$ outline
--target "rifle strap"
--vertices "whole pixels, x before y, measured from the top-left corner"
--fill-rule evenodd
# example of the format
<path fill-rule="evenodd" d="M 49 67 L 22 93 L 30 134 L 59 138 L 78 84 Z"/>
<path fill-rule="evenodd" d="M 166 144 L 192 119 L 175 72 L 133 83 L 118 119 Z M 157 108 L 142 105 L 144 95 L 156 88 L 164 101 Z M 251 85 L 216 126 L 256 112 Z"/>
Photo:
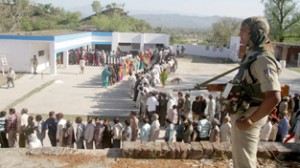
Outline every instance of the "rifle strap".
<path fill-rule="evenodd" d="M 254 61 L 250 63 L 249 63 L 248 67 L 247 65 L 249 75 L 251 79 L 252 83 L 253 84 L 257 82 L 257 79 L 254 77 L 250 67 L 251 67 L 251 66 L 254 62 Z M 275 65 L 278 71 L 280 68 L 277 61 L 273 56 L 268 53 L 267 54 L 265 57 L 272 61 Z"/>

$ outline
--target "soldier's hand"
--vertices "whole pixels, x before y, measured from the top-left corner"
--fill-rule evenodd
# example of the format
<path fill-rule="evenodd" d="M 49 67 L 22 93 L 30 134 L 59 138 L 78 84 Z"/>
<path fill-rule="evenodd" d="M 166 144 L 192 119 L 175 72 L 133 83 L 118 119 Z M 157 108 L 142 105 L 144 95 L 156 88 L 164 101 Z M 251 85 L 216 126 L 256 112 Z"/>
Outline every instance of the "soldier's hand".
<path fill-rule="evenodd" d="M 251 128 L 252 125 L 248 122 L 247 118 L 243 117 L 242 117 L 238 119 L 237 119 L 235 124 L 236 124 L 237 127 L 241 130 L 249 130 L 247 129 Z"/>

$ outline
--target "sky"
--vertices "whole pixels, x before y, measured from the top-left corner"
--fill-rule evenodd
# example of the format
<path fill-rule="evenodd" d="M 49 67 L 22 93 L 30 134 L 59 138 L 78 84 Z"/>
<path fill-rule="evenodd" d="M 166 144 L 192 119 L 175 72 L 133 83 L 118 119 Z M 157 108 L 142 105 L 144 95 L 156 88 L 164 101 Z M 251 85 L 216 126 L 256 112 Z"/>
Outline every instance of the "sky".
<path fill-rule="evenodd" d="M 130 12 L 128 14 L 177 14 L 197 16 L 214 16 L 214 15 L 231 17 L 246 18 L 244 17 L 263 15 L 264 7 L 260 0 L 100 0 L 101 5 L 104 6 L 113 2 L 118 3 L 125 3 L 125 10 Z M 50 3 L 56 6 L 65 8 L 67 10 L 76 11 L 80 11 L 84 15 L 92 13 L 91 5 L 94 0 L 30 0 L 38 3 Z"/>

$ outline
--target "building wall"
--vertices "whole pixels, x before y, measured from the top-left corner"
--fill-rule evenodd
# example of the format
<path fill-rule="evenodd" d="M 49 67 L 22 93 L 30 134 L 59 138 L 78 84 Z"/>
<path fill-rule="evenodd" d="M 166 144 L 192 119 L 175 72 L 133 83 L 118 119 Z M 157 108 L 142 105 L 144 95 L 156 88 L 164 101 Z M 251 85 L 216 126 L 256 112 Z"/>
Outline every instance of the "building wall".
<path fill-rule="evenodd" d="M 147 44 L 164 44 L 165 46 L 169 46 L 169 40 L 170 36 L 166 34 L 159 34 L 151 33 L 148 33 L 144 34 L 144 43 Z"/>
<path fill-rule="evenodd" d="M 48 63 L 44 58 L 48 55 L 49 51 L 47 47 L 50 44 L 47 42 L 42 42 L 18 40 L 0 40 L 0 54 L 1 54 L 5 55 L 7 59 L 8 65 L 18 72 L 30 72 L 32 71 L 31 62 L 33 55 L 38 55 L 38 51 L 43 50 L 45 50 L 45 56 L 38 57 L 38 59 L 41 64 L 38 68 L 38 72 L 44 69 L 46 65 L 49 65 L 49 61 Z"/>
<path fill-rule="evenodd" d="M 41 72 L 48 68 L 50 65 L 50 55 L 49 46 L 49 42 L 32 42 L 31 45 L 31 53 L 30 55 L 32 59 L 33 55 L 36 55 L 38 60 L 39 64 L 37 68 L 37 72 Z M 40 56 L 39 55 L 38 51 L 44 51 L 44 54 Z M 31 69 L 31 72 L 33 72 L 33 69 Z"/>
<path fill-rule="evenodd" d="M 140 43 L 141 41 L 141 35 L 143 34 L 137 33 L 119 33 L 120 37 L 119 39 L 119 43 Z"/>
<path fill-rule="evenodd" d="M 133 43 L 140 44 L 140 51 L 142 51 L 148 48 L 148 46 L 152 46 L 156 44 L 162 44 L 165 46 L 169 46 L 169 42 L 170 36 L 166 34 L 145 33 L 127 33 L 113 32 L 112 49 L 112 50 L 116 51 L 119 43 Z M 137 49 L 126 47 L 122 47 L 122 49 L 128 51 L 135 50 Z"/>
<path fill-rule="evenodd" d="M 289 62 L 287 63 L 292 64 L 297 64 L 298 62 L 298 54 L 300 54 L 300 48 L 292 47 L 290 48 L 289 48 L 288 52 L 288 56 Z"/>
<path fill-rule="evenodd" d="M 174 46 L 172 48 L 173 53 L 176 53 L 177 46 L 179 46 L 179 49 L 181 53 L 181 46 L 184 46 L 186 50 L 185 49 L 185 54 L 190 55 L 196 56 L 200 56 L 214 58 L 221 58 L 230 59 L 234 61 L 238 61 L 239 60 L 238 56 L 239 48 L 239 37 L 232 37 L 231 39 L 230 48 L 223 47 L 209 46 L 202 45 L 184 44 L 174 44 Z"/>
<path fill-rule="evenodd" d="M 187 55 L 200 56 L 210 57 L 215 58 L 229 58 L 230 54 L 230 50 L 227 48 L 220 47 L 220 48 L 213 46 L 198 45 L 188 44 L 175 44 L 173 48 L 174 53 L 175 53 L 178 45 L 181 53 L 181 46 L 184 46 L 185 50 L 186 49 L 184 53 Z"/>
<path fill-rule="evenodd" d="M 294 65 L 298 64 L 298 55 L 300 52 L 300 47 L 296 46 L 289 46 L 288 44 L 284 45 L 281 44 L 277 45 L 276 44 L 274 45 L 275 57 L 281 60 L 285 60 L 286 62 L 286 64 L 294 64 Z"/>

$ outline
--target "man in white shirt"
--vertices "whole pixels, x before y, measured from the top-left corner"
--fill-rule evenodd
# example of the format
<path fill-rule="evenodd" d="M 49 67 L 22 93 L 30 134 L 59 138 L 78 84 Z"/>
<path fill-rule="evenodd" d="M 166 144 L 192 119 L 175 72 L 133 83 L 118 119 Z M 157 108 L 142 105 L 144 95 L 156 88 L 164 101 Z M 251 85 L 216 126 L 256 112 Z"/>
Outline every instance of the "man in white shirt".
<path fill-rule="evenodd" d="M 267 121 L 265 124 L 262 128 L 260 132 L 260 140 L 263 141 L 268 141 L 269 139 L 270 134 L 272 129 L 272 125 L 271 120 L 269 117 Z"/>
<path fill-rule="evenodd" d="M 85 127 L 84 135 L 84 139 L 86 143 L 86 149 L 93 149 L 93 143 L 94 135 L 95 125 L 91 122 L 93 121 L 92 117 L 88 117 L 87 122 L 88 122 L 86 126 Z"/>
<path fill-rule="evenodd" d="M 208 141 L 210 136 L 211 124 L 212 123 L 208 120 L 207 119 L 207 118 L 205 114 L 201 114 L 203 115 L 199 118 L 201 118 L 198 123 L 197 128 L 199 135 L 199 139 L 201 140 Z"/>
<path fill-rule="evenodd" d="M 152 115 L 156 112 L 156 108 L 159 104 L 159 101 L 158 103 L 156 96 L 155 98 L 155 93 L 151 92 L 149 93 L 150 97 L 148 97 L 146 104 L 147 106 L 148 118 L 150 122 L 152 118 Z M 152 123 L 151 121 L 150 124 Z"/>
<path fill-rule="evenodd" d="M 145 117 L 147 109 L 147 102 L 148 94 L 150 93 L 151 89 L 148 82 L 145 82 L 144 84 L 143 82 L 139 89 L 140 102 L 141 116 L 143 118 Z M 145 77 L 144 79 L 146 79 Z"/>
<path fill-rule="evenodd" d="M 215 114 L 216 107 L 215 109 L 216 105 L 215 100 L 214 101 L 212 95 L 208 95 L 210 96 L 207 98 L 209 98 L 208 105 L 208 119 L 211 123 L 214 118 Z"/>
<path fill-rule="evenodd" d="M 11 83 L 13 88 L 15 85 L 14 84 L 14 80 L 16 76 L 14 70 L 13 72 L 12 68 L 9 68 L 7 74 L 6 73 L 7 83 L 7 88 L 11 87 L 10 86 Z"/>
<path fill-rule="evenodd" d="M 84 70 L 86 62 L 83 57 L 82 59 L 81 57 L 80 63 L 79 61 L 80 69 L 80 73 L 83 74 L 84 74 Z"/>
<path fill-rule="evenodd" d="M 28 119 L 29 115 L 26 113 L 28 113 L 28 109 L 27 108 L 23 108 L 21 111 L 21 116 L 19 121 L 18 119 L 18 123 L 19 139 L 19 147 L 21 148 L 25 148 L 26 144 L 26 136 L 24 131 L 28 124 Z"/>
<path fill-rule="evenodd" d="M 172 110 L 174 105 L 176 105 L 176 99 L 171 92 L 170 94 L 169 92 L 168 96 L 167 111 Z"/>
<path fill-rule="evenodd" d="M 114 120 L 114 124 L 115 124 L 113 127 L 113 148 L 119 148 L 121 147 L 121 143 L 122 133 L 123 127 L 121 123 L 120 124 L 119 119 L 117 116 Z"/>
<path fill-rule="evenodd" d="M 129 72 L 129 78 L 128 79 L 130 92 L 130 96 L 133 100 L 135 87 L 136 80 L 135 76 L 131 73 L 133 72 Z"/>
<path fill-rule="evenodd" d="M 147 142 L 149 141 L 150 133 L 151 126 L 150 126 L 148 118 L 144 118 L 143 120 L 144 124 L 141 129 L 140 136 L 141 143 L 142 142 Z"/>
<path fill-rule="evenodd" d="M 63 146 L 63 142 L 64 132 L 65 134 L 66 122 L 68 122 L 64 119 L 63 118 L 64 115 L 62 113 L 58 113 L 56 116 L 56 117 L 58 121 L 57 126 L 56 139 L 57 143 L 57 147 L 61 147 Z"/>
<path fill-rule="evenodd" d="M 160 72 L 161 74 L 160 68 L 158 64 L 155 64 L 152 70 L 151 69 L 151 74 L 153 82 L 153 85 L 156 86 L 156 85 L 161 83 L 160 78 Z"/>

